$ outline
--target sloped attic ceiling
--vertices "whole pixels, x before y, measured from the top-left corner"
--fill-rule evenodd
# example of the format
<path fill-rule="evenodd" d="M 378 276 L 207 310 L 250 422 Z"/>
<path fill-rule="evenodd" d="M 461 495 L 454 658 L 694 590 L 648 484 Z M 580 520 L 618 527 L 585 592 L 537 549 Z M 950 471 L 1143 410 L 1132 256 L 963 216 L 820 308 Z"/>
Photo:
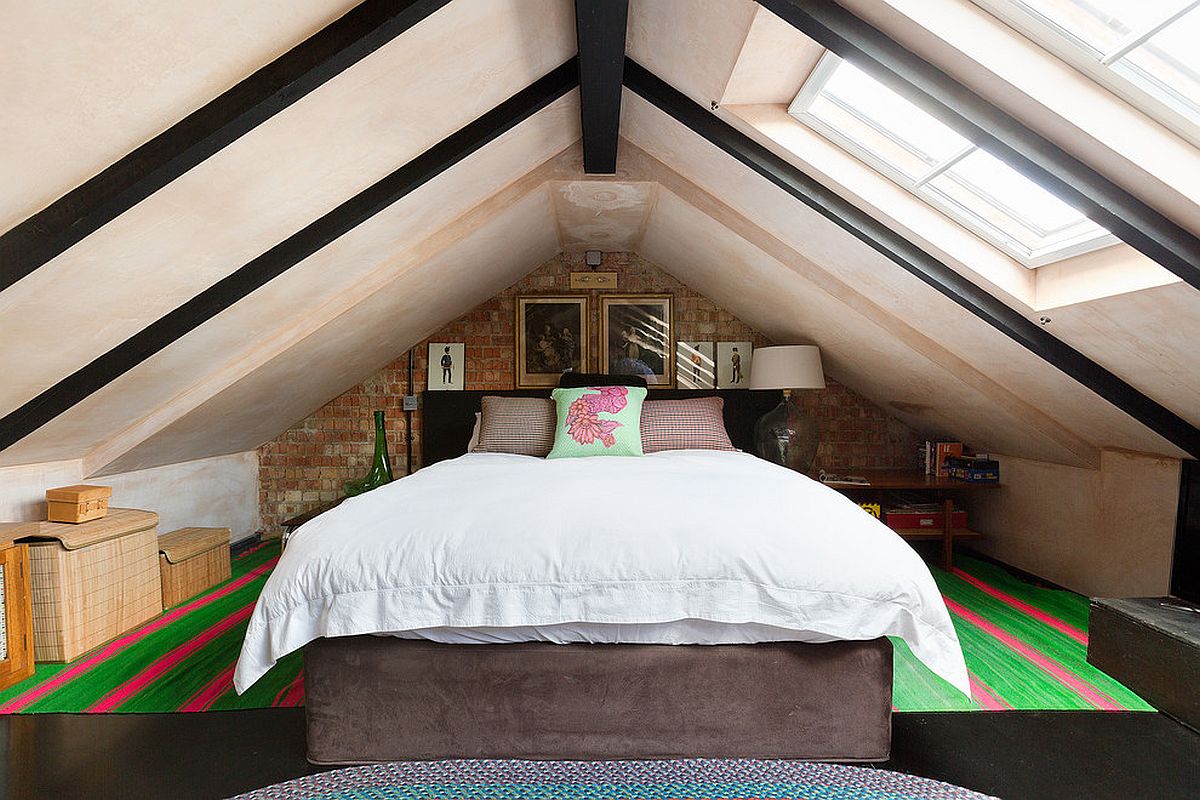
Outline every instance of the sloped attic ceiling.
<path fill-rule="evenodd" d="M 830 373 L 921 430 L 954 434 L 988 450 L 1069 464 L 1095 465 L 1104 446 L 1184 457 L 1184 451 L 946 297 L 628 89 L 623 93 L 617 175 L 584 176 L 581 165 L 578 91 L 567 93 L 89 395 L 0 453 L 0 466 L 81 457 L 89 474 L 133 469 L 250 449 L 271 438 L 446 322 L 510 284 L 560 249 L 634 249 L 779 341 L 812 341 L 822 346 Z M 572 6 L 564 0 L 524 0 L 479 4 L 453 1 L 0 294 L 0 414 L 7 414 L 549 72 L 575 54 Z M 1194 289 L 1175 284 L 1055 311 L 1055 334 L 1196 426 L 1200 365 L 1174 320 L 1200 312 Z M 695 99 L 721 98 L 764 11 L 751 3 L 676 1 L 632 4 L 628 54 Z M 150 116 L 94 134 L 94 149 L 80 138 L 79 175 L 162 126 Z M 65 171 L 51 189 L 29 185 L 24 215 L 62 191 Z M 220 89 L 182 86 L 174 103 L 187 109 Z M 65 287 L 89 286 L 89 314 L 62 298 Z M 292 32 L 325 20 L 312 8 Z M 263 40 L 260 61 L 287 46 Z M 42 109 L 27 97 L 21 114 L 38 119 Z M 231 55 L 229 70 L 254 68 Z"/>

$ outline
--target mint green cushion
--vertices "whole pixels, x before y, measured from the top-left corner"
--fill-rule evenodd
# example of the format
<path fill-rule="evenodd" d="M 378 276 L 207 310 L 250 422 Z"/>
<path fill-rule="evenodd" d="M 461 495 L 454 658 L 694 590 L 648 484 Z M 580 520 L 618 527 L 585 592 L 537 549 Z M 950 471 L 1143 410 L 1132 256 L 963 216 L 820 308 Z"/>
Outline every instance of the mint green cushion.
<path fill-rule="evenodd" d="M 553 448 L 546 458 L 563 458 L 587 456 L 643 456 L 640 426 L 641 412 L 647 389 L 642 387 L 606 386 L 602 387 L 559 388 L 551 393 L 556 405 L 557 419 Z"/>

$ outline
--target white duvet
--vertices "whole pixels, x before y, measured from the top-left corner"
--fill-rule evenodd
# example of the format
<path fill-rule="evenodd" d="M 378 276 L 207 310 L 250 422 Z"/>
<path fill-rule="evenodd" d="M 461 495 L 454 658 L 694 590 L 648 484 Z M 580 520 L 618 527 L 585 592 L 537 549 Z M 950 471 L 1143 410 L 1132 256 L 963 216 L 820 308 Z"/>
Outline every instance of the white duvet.
<path fill-rule="evenodd" d="M 955 631 L 929 570 L 907 543 L 840 494 L 801 475 L 741 452 L 666 451 L 640 458 L 600 457 L 549 460 L 501 454 L 472 454 L 437 464 L 343 504 L 303 525 L 292 535 L 253 612 L 234 677 L 236 690 L 245 691 L 280 658 L 316 638 L 381 633 L 462 642 L 510 641 L 521 638 L 554 641 L 657 641 L 671 644 L 790 640 L 871 639 L 889 634 L 903 638 L 925 665 L 967 694 L 968 676 Z"/>

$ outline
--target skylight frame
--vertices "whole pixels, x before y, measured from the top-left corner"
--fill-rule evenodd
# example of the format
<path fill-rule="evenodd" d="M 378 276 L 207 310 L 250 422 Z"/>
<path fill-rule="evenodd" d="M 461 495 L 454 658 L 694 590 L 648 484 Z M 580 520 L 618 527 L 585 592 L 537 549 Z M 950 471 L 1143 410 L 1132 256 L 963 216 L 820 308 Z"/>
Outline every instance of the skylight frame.
<path fill-rule="evenodd" d="M 1031 9 L 1018 0 L 970 0 L 975 4 L 1045 49 L 1063 60 L 1193 145 L 1200 147 L 1200 99 L 1186 97 L 1149 75 L 1135 64 L 1120 61 L 1124 57 L 1185 16 L 1192 14 L 1200 15 L 1200 0 L 1179 0 L 1181 6 L 1154 23 L 1127 36 L 1115 47 L 1102 51 L 1067 28 Z M 1157 92 L 1148 86 L 1159 87 Z"/>
<path fill-rule="evenodd" d="M 1109 232 L 1098 236 L 1087 228 L 1094 224 L 1087 218 L 1051 229 L 1046 229 L 1015 209 L 953 173 L 953 168 L 974 153 L 986 151 L 955 132 L 965 142 L 961 148 L 915 177 L 857 142 L 849 135 L 810 111 L 817 99 L 824 99 L 889 141 L 919 159 L 929 161 L 923 153 L 838 98 L 823 93 L 827 84 L 842 63 L 842 58 L 826 51 L 787 110 L 789 114 L 952 220 L 999 249 L 1027 268 L 1032 269 L 1116 244 L 1121 240 Z M 930 183 L 946 173 L 948 178 L 1036 236 L 1064 235 L 1061 240 L 1041 247 L 1032 247 Z M 1068 234 L 1073 226 L 1081 229 L 1077 235 Z M 918 108 L 910 99 L 902 98 Z"/>

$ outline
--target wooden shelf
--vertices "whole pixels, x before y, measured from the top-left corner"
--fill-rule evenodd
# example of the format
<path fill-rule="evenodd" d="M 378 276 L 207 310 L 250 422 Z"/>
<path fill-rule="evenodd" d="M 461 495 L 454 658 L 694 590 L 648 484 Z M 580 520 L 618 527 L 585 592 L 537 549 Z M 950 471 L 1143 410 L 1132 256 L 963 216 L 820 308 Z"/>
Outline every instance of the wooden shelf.
<path fill-rule="evenodd" d="M 871 469 L 867 470 L 837 470 L 837 474 L 844 474 L 862 477 L 870 481 L 870 485 L 827 483 L 828 487 L 843 491 L 900 490 L 950 490 L 995 489 L 1000 488 L 1000 483 L 979 483 L 933 476 L 927 476 L 920 470 L 892 470 Z"/>
<path fill-rule="evenodd" d="M 944 540 L 945 532 L 939 528 L 935 529 L 923 528 L 892 529 L 903 538 L 914 540 Z M 983 538 L 983 534 L 973 530 L 962 528 L 956 528 L 951 531 L 952 539 L 974 539 Z"/>

